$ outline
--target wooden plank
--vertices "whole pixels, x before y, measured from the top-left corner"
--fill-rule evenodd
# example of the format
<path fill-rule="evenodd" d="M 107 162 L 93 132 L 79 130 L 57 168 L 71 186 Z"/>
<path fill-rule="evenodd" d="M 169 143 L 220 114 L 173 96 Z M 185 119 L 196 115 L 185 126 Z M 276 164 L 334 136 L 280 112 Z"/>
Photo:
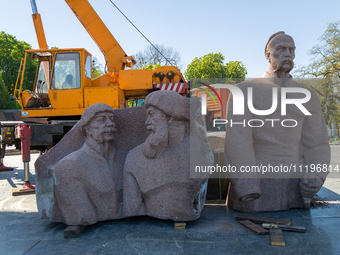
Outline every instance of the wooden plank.
<path fill-rule="evenodd" d="M 253 222 L 254 223 L 262 224 L 265 223 L 272 223 L 282 225 L 290 226 L 292 222 L 278 219 L 267 218 L 250 215 L 241 214 L 236 217 L 236 220 L 240 221 L 245 220 L 249 220 Z"/>
<path fill-rule="evenodd" d="M 35 194 L 35 189 L 24 190 L 20 190 L 20 188 L 13 188 L 12 191 L 12 196 L 17 196 L 24 195 Z"/>
<path fill-rule="evenodd" d="M 269 233 L 269 231 L 252 222 L 248 220 L 243 220 L 245 221 L 239 221 L 239 223 L 248 229 L 254 232 L 259 235 L 264 235 Z"/>
<path fill-rule="evenodd" d="M 304 233 L 306 232 L 306 228 L 305 227 L 291 226 L 279 225 L 277 225 L 275 226 L 279 227 L 284 231 L 297 232 Z M 271 224 L 267 223 L 263 223 L 262 226 L 264 228 L 271 228 L 272 226 Z"/>
<path fill-rule="evenodd" d="M 64 238 L 75 238 L 81 234 L 84 230 L 87 227 L 85 226 L 68 226 L 64 231 Z"/>
<path fill-rule="evenodd" d="M 177 229 L 175 230 L 180 229 L 185 229 L 186 227 L 186 223 L 184 222 L 175 222 L 174 225 L 174 229 Z"/>
<path fill-rule="evenodd" d="M 271 228 L 269 229 L 271 241 L 271 245 L 276 246 L 285 246 L 285 242 L 283 234 L 281 228 Z"/>

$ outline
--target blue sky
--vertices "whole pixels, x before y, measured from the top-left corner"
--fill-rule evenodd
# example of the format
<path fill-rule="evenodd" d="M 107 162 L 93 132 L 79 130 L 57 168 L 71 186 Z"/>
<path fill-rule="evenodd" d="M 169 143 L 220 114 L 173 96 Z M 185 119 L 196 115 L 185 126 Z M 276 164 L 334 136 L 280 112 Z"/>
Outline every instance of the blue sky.
<path fill-rule="evenodd" d="M 314 45 L 319 44 L 318 40 L 327 27 L 327 23 L 340 21 L 340 1 L 330 0 L 319 1 L 313 0 L 294 0 L 278 1 L 256 0 L 220 1 L 214 0 L 208 1 L 176 0 L 170 1 L 144 0 L 112 0 L 153 43 L 163 44 L 172 47 L 181 53 L 182 61 L 182 73 L 193 59 L 212 52 L 221 52 L 225 57 L 226 62 L 234 60 L 242 61 L 248 70 L 247 78 L 254 78 L 262 76 L 268 65 L 263 53 L 265 44 L 269 36 L 278 31 L 284 31 L 293 37 L 297 48 L 295 62 L 296 66 L 308 64 L 312 57 L 306 54 Z M 103 64 L 104 60 L 100 51 L 77 19 L 63 0 L 36 0 L 38 10 L 42 18 L 48 45 L 63 48 L 85 48 Z M 131 55 L 145 48 L 149 44 L 125 19 L 108 0 L 88 0 L 127 54 Z M 0 17 L 0 30 L 13 35 L 19 40 L 23 40 L 31 44 L 33 48 L 38 48 L 31 13 L 30 0 L 0 0 L 2 11 Z"/>

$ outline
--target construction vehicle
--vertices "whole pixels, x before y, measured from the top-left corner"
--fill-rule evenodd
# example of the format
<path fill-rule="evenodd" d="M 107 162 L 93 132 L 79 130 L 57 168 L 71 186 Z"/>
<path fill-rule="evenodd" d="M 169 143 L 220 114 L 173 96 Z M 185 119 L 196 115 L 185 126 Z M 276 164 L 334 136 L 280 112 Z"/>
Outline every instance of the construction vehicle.
<path fill-rule="evenodd" d="M 58 119 L 68 116 L 80 116 L 86 107 L 99 102 L 108 104 L 114 109 L 127 107 L 127 100 L 132 99 L 143 98 L 157 88 L 157 84 L 167 84 L 172 83 L 174 87 L 183 88 L 179 93 L 186 93 L 187 84 L 179 69 L 173 66 L 163 66 L 153 70 L 132 69 L 124 71 L 125 67 L 130 67 L 136 63 L 132 56 L 127 55 L 91 6 L 87 0 L 64 0 L 68 5 L 95 42 L 105 57 L 107 72 L 95 80 L 91 78 L 92 57 L 90 53 L 83 48 L 71 49 L 48 49 L 40 15 L 37 11 L 35 0 L 31 0 L 33 14 L 33 18 L 40 50 L 26 50 L 21 76 L 20 88 L 15 87 L 14 96 L 23 108 L 22 117 L 47 117 L 51 119 Z M 27 55 L 38 59 L 38 68 L 33 91 L 21 91 Z"/>
<path fill-rule="evenodd" d="M 114 109 L 128 107 L 128 101 L 142 99 L 155 90 L 173 90 L 185 96 L 188 92 L 188 84 L 178 68 L 174 66 L 160 66 L 154 70 L 148 69 L 144 70 L 130 69 L 125 71 L 125 67 L 131 67 L 136 63 L 132 56 L 128 56 L 121 47 L 97 14 L 87 0 L 64 0 L 68 5 L 97 45 L 105 57 L 107 71 L 97 79 L 92 80 L 92 55 L 86 50 L 82 48 L 62 49 L 48 49 L 41 18 L 37 10 L 35 0 L 31 0 L 33 14 L 32 16 L 39 45 L 39 49 L 26 50 L 20 67 L 14 92 L 14 96 L 22 108 L 20 118 L 15 117 L 13 113 L 3 112 L 5 118 L 1 118 L 2 113 L 0 110 L 0 171 L 11 170 L 3 165 L 3 161 L 6 145 L 15 145 L 17 149 L 25 148 L 38 150 L 42 152 L 54 146 L 76 123 L 85 109 L 91 105 L 98 103 L 104 103 L 109 105 Z M 33 91 L 26 90 L 22 91 L 25 72 L 26 61 L 28 57 L 35 58 L 38 62 Z M 21 191 L 34 189 L 29 180 L 29 171 L 28 167 L 29 151 L 22 151 L 25 176 L 25 184 Z M 27 146 L 27 139 L 30 139 L 30 145 Z"/>
<path fill-rule="evenodd" d="M 106 103 L 114 109 L 127 107 L 129 100 L 145 98 L 150 92 L 160 89 L 174 90 L 184 96 L 188 91 L 188 85 L 179 69 L 174 66 L 161 66 L 154 70 L 148 69 L 133 69 L 125 70 L 125 67 L 130 67 L 136 63 L 132 56 L 128 56 L 121 47 L 97 14 L 87 0 L 64 0 L 68 5 L 97 45 L 105 57 L 107 72 L 99 78 L 92 80 L 92 55 L 86 50 L 82 48 L 64 49 L 48 49 L 41 18 L 37 10 L 35 0 L 31 0 L 33 14 L 32 16 L 39 45 L 39 49 L 26 50 L 23 62 L 20 67 L 14 93 L 14 97 L 22 107 L 21 116 L 26 123 L 31 118 L 46 118 L 46 124 L 31 124 L 32 134 L 31 147 L 42 151 L 58 142 L 61 138 L 75 123 L 87 107 L 96 103 Z M 38 64 L 33 91 L 26 90 L 22 91 L 27 57 L 37 58 Z M 15 144 L 20 148 L 20 141 L 6 140 L 6 134 L 2 133 L 2 143 Z M 7 126 L 7 135 L 11 132 Z"/>

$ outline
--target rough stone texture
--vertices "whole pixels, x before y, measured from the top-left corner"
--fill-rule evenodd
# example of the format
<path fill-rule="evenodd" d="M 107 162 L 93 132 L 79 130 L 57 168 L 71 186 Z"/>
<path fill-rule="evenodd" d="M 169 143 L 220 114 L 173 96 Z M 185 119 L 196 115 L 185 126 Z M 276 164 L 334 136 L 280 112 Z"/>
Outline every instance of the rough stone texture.
<path fill-rule="evenodd" d="M 147 215 L 163 219 L 171 219 L 175 221 L 187 221 L 194 220 L 198 218 L 204 205 L 207 189 L 207 178 L 190 178 L 190 173 L 191 161 L 195 161 L 196 164 L 203 165 L 211 165 L 213 161 L 211 150 L 207 142 L 207 138 L 202 136 L 200 129 L 200 125 L 196 125 L 196 116 L 194 112 L 189 116 L 189 108 L 198 109 L 194 107 L 189 107 L 189 99 L 182 97 L 175 93 L 170 91 L 163 92 L 155 92 L 146 98 L 146 106 L 148 109 L 149 116 L 146 122 L 151 133 L 147 140 L 142 144 L 130 151 L 127 157 L 124 168 L 123 202 L 123 216 Z M 189 127 L 189 118 L 193 120 Z M 196 153 L 192 152 L 193 147 Z"/>
<path fill-rule="evenodd" d="M 306 165 L 326 164 L 328 167 L 330 160 L 330 150 L 326 128 L 317 94 L 315 91 L 293 81 L 289 73 L 293 67 L 294 52 L 295 48 L 293 38 L 280 32 L 272 36 L 268 41 L 265 51 L 269 64 L 269 69 L 262 78 L 241 83 L 237 85 L 242 91 L 245 96 L 245 115 L 233 115 L 233 98 L 231 97 L 228 103 L 228 121 L 241 122 L 253 119 L 261 120 L 266 124 L 261 127 L 252 127 L 239 125 L 227 126 L 225 146 L 225 162 L 239 169 L 243 166 L 279 166 L 298 167 L 302 165 L 304 170 Z M 271 174 L 263 175 L 259 173 L 250 174 L 230 173 L 231 184 L 228 196 L 228 205 L 235 210 L 246 212 L 273 211 L 287 210 L 291 208 L 309 208 L 310 201 L 321 187 L 328 173 L 304 173 L 286 173 L 279 175 Z M 281 116 L 281 91 L 282 87 L 303 88 L 311 92 L 311 99 L 302 105 L 313 115 L 305 116 L 294 104 L 287 105 L 287 115 Z M 253 104 L 255 109 L 262 110 L 270 109 L 272 105 L 272 88 L 278 88 L 278 106 L 275 112 L 269 115 L 262 116 L 251 113 L 248 108 L 247 88 L 253 87 Z M 281 121 L 285 119 L 293 119 L 298 122 L 297 126 L 288 128 L 281 125 Z M 288 98 L 305 98 L 302 93 L 289 93 Z M 264 121 L 268 119 L 278 119 L 272 128 L 272 122 Z M 279 52 L 277 46 L 283 46 Z M 258 122 L 251 125 L 259 125 Z"/>
<path fill-rule="evenodd" d="M 122 189 L 122 177 L 124 161 L 129 150 L 142 143 L 147 137 L 148 133 L 144 124 L 146 119 L 146 108 L 143 106 L 126 109 L 118 109 L 114 110 L 114 121 L 117 135 L 114 142 L 115 152 L 111 157 L 112 162 L 108 162 L 99 154 L 84 143 L 85 138 L 82 134 L 80 121 L 69 131 L 59 143 L 46 153 L 37 159 L 35 164 L 36 170 L 36 187 L 37 203 L 40 216 L 58 222 L 63 222 L 69 225 L 83 225 L 92 224 L 98 221 L 121 218 Z M 61 209 L 59 206 L 60 202 L 66 204 Z M 61 202 L 61 200 L 69 199 L 69 203 Z M 92 216 L 96 214 L 96 218 Z"/>
<path fill-rule="evenodd" d="M 159 91 L 151 94 L 148 98 L 153 97 L 153 101 L 161 95 L 162 99 L 154 103 L 164 110 L 168 114 L 161 117 L 163 121 L 158 123 L 166 124 L 160 128 L 163 140 L 155 148 L 153 134 L 158 122 L 151 128 L 146 106 L 113 110 L 102 104 L 94 105 L 86 109 L 81 119 L 64 137 L 60 142 L 36 161 L 36 187 L 37 203 L 40 216 L 56 222 L 62 222 L 68 225 L 89 225 L 101 221 L 139 215 L 147 215 L 163 219 L 171 219 L 177 221 L 195 220 L 199 217 L 205 201 L 207 185 L 207 178 L 190 179 L 190 141 L 193 139 L 207 157 L 204 163 L 212 164 L 212 153 L 207 141 L 205 132 L 193 138 L 189 134 L 190 99 L 182 97 L 175 92 Z M 138 211 L 134 209 L 138 195 L 142 197 L 144 211 Z M 135 182 L 131 182 L 125 173 L 129 172 L 135 174 Z M 145 158 L 143 152 L 152 154 L 158 155 L 154 159 Z M 143 144 L 151 141 L 150 150 L 143 151 Z M 140 191 L 140 194 L 129 196 L 132 191 Z M 102 124 L 98 118 L 104 118 L 106 125 Z M 123 167 L 125 162 L 124 179 L 123 181 Z M 116 129 L 115 137 L 110 135 Z M 112 112 L 115 118 L 112 122 Z"/>

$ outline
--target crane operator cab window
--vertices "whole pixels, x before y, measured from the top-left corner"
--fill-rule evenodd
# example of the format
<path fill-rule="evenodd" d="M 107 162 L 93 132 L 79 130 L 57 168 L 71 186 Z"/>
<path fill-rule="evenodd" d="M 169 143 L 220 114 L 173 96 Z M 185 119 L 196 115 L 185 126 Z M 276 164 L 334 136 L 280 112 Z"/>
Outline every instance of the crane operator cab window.
<path fill-rule="evenodd" d="M 36 87 L 35 85 L 36 91 L 34 92 L 38 93 L 38 95 L 42 94 L 46 94 L 48 93 L 49 75 L 49 61 L 47 61 L 43 60 L 45 61 L 40 61 L 39 65 L 38 74 L 36 82 Z"/>
<path fill-rule="evenodd" d="M 92 67 L 91 65 L 92 63 L 90 55 L 87 55 L 85 65 L 85 76 L 88 78 L 92 79 Z"/>
<path fill-rule="evenodd" d="M 80 88 L 80 56 L 78 52 L 71 53 L 57 53 L 56 55 L 54 68 L 51 86 L 51 89 L 75 89 Z"/>

